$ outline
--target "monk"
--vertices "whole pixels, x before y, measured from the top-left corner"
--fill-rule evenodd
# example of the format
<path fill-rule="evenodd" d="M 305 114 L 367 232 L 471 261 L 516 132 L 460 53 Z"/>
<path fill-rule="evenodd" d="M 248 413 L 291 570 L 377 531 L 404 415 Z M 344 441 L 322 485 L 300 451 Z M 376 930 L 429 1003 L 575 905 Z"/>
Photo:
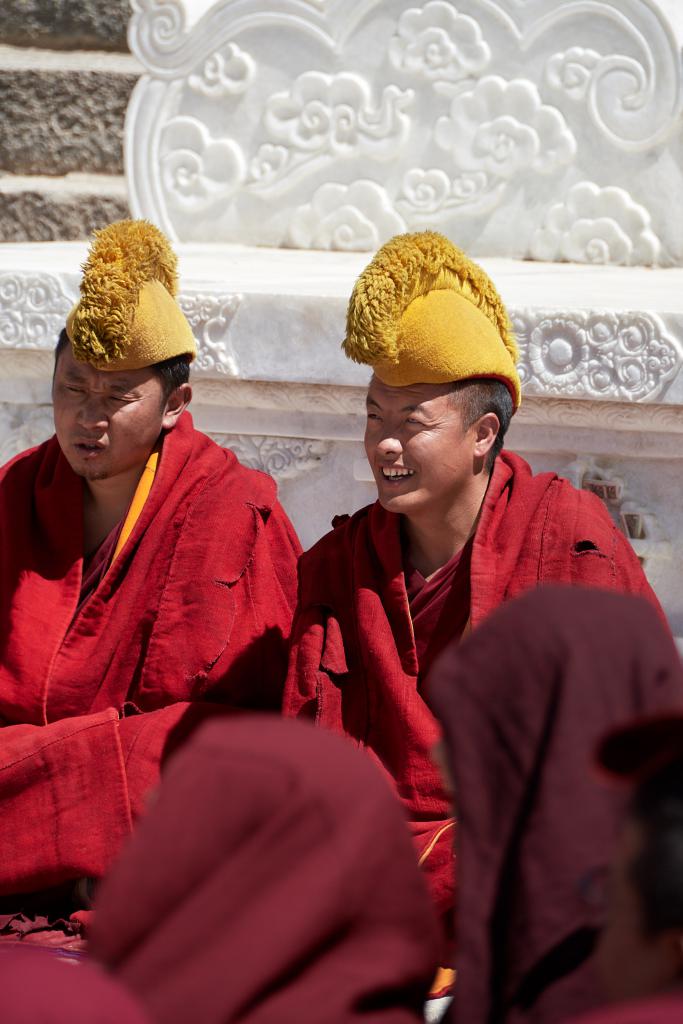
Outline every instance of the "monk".
<path fill-rule="evenodd" d="M 349 302 L 345 353 L 374 370 L 367 393 L 366 452 L 378 490 L 378 501 L 344 518 L 300 560 L 299 592 L 284 701 L 285 714 L 313 719 L 322 726 L 345 734 L 372 754 L 393 779 L 413 829 L 419 858 L 428 873 L 437 909 L 449 918 L 453 897 L 453 818 L 430 752 L 438 737 L 438 726 L 424 698 L 424 680 L 441 649 L 483 621 L 499 604 L 543 582 L 573 583 L 644 595 L 662 612 L 630 546 L 597 498 L 549 472 L 535 477 L 523 459 L 502 449 L 505 433 L 521 398 L 516 346 L 507 312 L 488 275 L 440 234 L 425 232 L 395 237 L 385 245 L 359 277 Z"/>
<path fill-rule="evenodd" d="M 607 869 L 596 874 L 594 896 L 605 909 L 607 919 L 596 949 L 596 971 L 609 1005 L 598 1011 L 571 1020 L 571 1024 L 679 1024 L 683 1016 L 683 716 L 673 705 L 669 711 L 639 715 L 605 736 L 597 751 L 598 765 L 614 788 L 628 794 L 628 803 L 615 852 Z"/>
<path fill-rule="evenodd" d="M 456 834 L 458 890 L 455 923 L 457 980 L 450 1019 L 458 1024 L 554 1024 L 599 1006 L 603 1000 L 591 955 L 605 918 L 601 881 L 615 849 L 623 807 L 623 795 L 616 787 L 600 785 L 592 766 L 596 742 L 610 729 L 632 716 L 683 709 L 683 670 L 672 636 L 651 605 L 641 598 L 584 588 L 547 586 L 525 594 L 499 608 L 471 636 L 445 650 L 430 675 L 427 694 L 443 728 L 446 779 L 454 791 L 459 821 Z M 618 944 L 626 933 L 621 916 L 611 938 L 613 971 L 624 982 L 637 976 L 636 950 Z M 682 966 L 679 929 L 676 970 Z M 656 876 L 672 874 L 658 862 Z"/>
<path fill-rule="evenodd" d="M 243 716 L 205 725 L 167 764 L 155 803 L 99 889 L 91 938 L 91 954 L 137 997 L 157 1024 L 422 1024 L 424 1000 L 435 969 L 439 930 L 424 882 L 416 865 L 401 810 L 377 768 L 344 740 L 304 724 L 267 716 Z"/>
<path fill-rule="evenodd" d="M 102 875 L 144 807 L 147 793 L 157 780 L 162 752 L 200 717 L 230 708 L 277 709 L 281 701 L 296 586 L 297 538 L 277 500 L 272 479 L 241 466 L 233 455 L 194 429 L 187 407 L 190 400 L 189 365 L 195 354 L 194 337 L 176 299 L 176 259 L 163 235 L 149 223 L 125 221 L 99 232 L 85 265 L 80 297 L 57 347 L 53 387 L 55 436 L 35 449 L 18 455 L 0 473 L 0 934 L 27 934 L 32 941 L 78 942 L 79 924 L 70 915 L 86 905 L 92 881 Z"/>

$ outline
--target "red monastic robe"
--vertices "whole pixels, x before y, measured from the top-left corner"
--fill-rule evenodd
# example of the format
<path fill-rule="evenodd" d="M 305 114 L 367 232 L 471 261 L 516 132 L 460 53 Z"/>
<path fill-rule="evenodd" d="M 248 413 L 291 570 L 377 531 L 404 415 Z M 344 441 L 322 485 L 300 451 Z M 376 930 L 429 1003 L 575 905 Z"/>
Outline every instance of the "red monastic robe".
<path fill-rule="evenodd" d="M 299 603 L 294 625 L 284 703 L 285 715 L 311 718 L 323 726 L 345 734 L 367 749 L 393 778 L 411 824 L 421 861 L 426 869 L 437 908 L 446 913 L 453 903 L 452 821 L 449 803 L 430 753 L 439 736 L 439 726 L 425 701 L 405 580 L 399 516 L 374 503 L 347 519 L 300 558 Z M 599 499 L 551 473 L 534 476 L 522 458 L 505 451 L 496 461 L 471 549 L 469 623 L 474 629 L 496 606 L 526 590 L 546 582 L 577 584 L 645 595 L 661 610 L 627 539 L 618 531 Z M 464 627 L 455 601 L 452 633 L 439 618 L 440 650 Z M 430 663 L 438 653 L 433 643 L 429 650 Z"/>
<path fill-rule="evenodd" d="M 82 482 L 71 470 L 54 438 L 11 461 L 0 475 L 0 895 L 33 892 L 84 876 L 100 876 L 118 851 L 158 774 L 161 756 L 172 729 L 178 736 L 193 719 L 220 707 L 278 708 L 286 669 L 286 645 L 293 612 L 298 541 L 277 499 L 273 480 L 240 465 L 235 456 L 195 430 L 187 412 L 164 440 L 154 484 L 130 536 L 98 587 L 77 612 L 83 569 Z"/>

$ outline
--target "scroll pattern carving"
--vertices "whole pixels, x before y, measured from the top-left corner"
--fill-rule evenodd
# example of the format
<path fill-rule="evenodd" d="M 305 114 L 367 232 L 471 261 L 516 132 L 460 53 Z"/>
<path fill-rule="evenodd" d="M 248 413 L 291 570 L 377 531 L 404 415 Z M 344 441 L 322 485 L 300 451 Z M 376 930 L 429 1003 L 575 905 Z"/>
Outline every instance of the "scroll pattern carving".
<path fill-rule="evenodd" d="M 240 295 L 219 295 L 208 293 L 182 294 L 179 298 L 179 303 L 189 322 L 197 341 L 198 353 L 193 368 L 195 372 L 232 377 L 237 376 L 238 370 L 237 360 L 229 337 L 230 325 L 242 299 Z"/>
<path fill-rule="evenodd" d="M 75 299 L 67 293 L 59 279 L 51 274 L 23 274 L 1 273 L 0 278 L 0 348 L 54 348 L 60 332 L 64 326 L 65 319 Z"/>
<path fill-rule="evenodd" d="M 265 472 L 277 480 L 292 479 L 317 467 L 328 452 L 330 447 L 327 442 L 297 438 L 277 438 L 246 435 L 228 435 L 216 434 L 210 436 L 222 446 L 230 449 L 245 466 Z"/>
<path fill-rule="evenodd" d="M 207 239 L 255 244 L 371 250 L 396 231 L 437 226 L 476 254 L 643 265 L 683 263 L 683 241 L 668 212 L 683 204 L 683 172 L 675 150 L 683 103 L 683 70 L 679 57 L 683 26 L 653 0 L 592 0 L 590 19 L 581 14 L 581 4 L 558 4 L 552 0 L 474 0 L 435 0 L 399 10 L 387 0 L 350 5 L 342 0 L 301 0 L 295 8 L 279 1 L 265 9 L 254 0 L 216 0 L 193 25 L 189 0 L 133 0 L 131 46 L 149 70 L 136 87 L 127 122 L 129 151 L 139 154 L 128 166 L 134 211 L 164 224 L 179 240 Z M 331 227 L 332 204 L 344 206 L 343 225 Z"/>

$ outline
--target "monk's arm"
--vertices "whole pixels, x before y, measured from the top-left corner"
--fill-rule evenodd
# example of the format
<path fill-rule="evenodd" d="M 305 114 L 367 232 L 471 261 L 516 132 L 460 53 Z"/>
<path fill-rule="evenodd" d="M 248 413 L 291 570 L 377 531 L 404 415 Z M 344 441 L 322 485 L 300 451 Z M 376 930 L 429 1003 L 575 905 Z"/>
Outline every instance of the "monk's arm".
<path fill-rule="evenodd" d="M 189 715 L 194 725 L 206 715 L 225 712 L 214 705 L 178 703 L 162 709 L 122 719 L 114 708 L 45 725 L 8 725 L 0 731 L 0 894 L 40 891 L 76 878 L 101 876 L 130 832 L 133 821 L 142 812 L 151 789 L 156 785 L 170 735 L 182 729 L 183 719 Z"/>
<path fill-rule="evenodd" d="M 282 507 L 276 502 L 260 528 L 251 561 L 243 575 L 232 588 L 234 603 L 233 623 L 225 651 L 211 675 L 210 685 L 205 695 L 210 700 L 224 701 L 230 706 L 258 710 L 279 711 L 286 672 L 288 646 L 297 595 L 297 564 L 301 549 L 297 536 Z"/>
<path fill-rule="evenodd" d="M 96 714 L 62 720 L 45 726 L 11 725 L 0 730 L 0 894 L 27 892 L 47 888 L 73 878 L 101 875 L 110 858 L 110 849 L 117 848 L 130 831 L 131 817 L 116 710 L 110 709 Z"/>

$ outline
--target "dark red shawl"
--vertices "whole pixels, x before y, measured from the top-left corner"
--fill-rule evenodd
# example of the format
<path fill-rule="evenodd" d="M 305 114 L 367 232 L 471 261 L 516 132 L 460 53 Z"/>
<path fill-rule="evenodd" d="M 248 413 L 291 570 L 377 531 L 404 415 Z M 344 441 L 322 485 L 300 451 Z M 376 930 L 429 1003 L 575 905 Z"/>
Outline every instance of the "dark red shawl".
<path fill-rule="evenodd" d="M 21 950 L 0 948 L 0 1014 L 3 1024 L 149 1024 L 149 1019 L 134 997 L 96 966 L 75 960 L 61 959 L 43 949 Z"/>
<path fill-rule="evenodd" d="M 194 429 L 187 412 L 164 440 L 154 484 L 132 533 L 100 586 L 76 613 L 82 582 L 82 482 L 66 463 L 55 437 L 0 470 L 0 894 L 35 892 L 81 876 L 99 876 L 114 856 L 157 777 L 159 760 L 168 733 L 187 710 L 213 703 L 231 707 L 278 708 L 286 666 L 286 646 L 295 598 L 298 543 L 268 477 L 241 466 L 234 456 Z"/>
<path fill-rule="evenodd" d="M 588 959 L 595 934 L 596 916 L 581 897 L 581 886 L 591 871 L 610 863 L 621 810 L 621 794 L 598 783 L 590 768 L 597 740 L 611 727 L 630 716 L 683 704 L 683 673 L 672 639 L 651 604 L 643 599 L 591 590 L 543 587 L 499 609 L 457 648 L 444 652 L 429 681 L 429 699 L 443 724 L 455 786 L 458 886 L 454 1019 L 460 1024 L 531 1022 L 549 1024 L 600 1002 Z"/>
<path fill-rule="evenodd" d="M 302 723 L 247 716 L 208 724 L 171 760 L 156 802 L 100 890 L 92 936 L 92 953 L 140 997 L 157 1024 L 230 1024 L 237 1021 L 252 1024 L 342 1024 L 357 1020 L 404 1024 L 422 1020 L 422 1005 L 437 965 L 437 930 L 427 891 L 414 860 L 409 834 L 393 793 L 369 758 L 344 741 Z"/>

